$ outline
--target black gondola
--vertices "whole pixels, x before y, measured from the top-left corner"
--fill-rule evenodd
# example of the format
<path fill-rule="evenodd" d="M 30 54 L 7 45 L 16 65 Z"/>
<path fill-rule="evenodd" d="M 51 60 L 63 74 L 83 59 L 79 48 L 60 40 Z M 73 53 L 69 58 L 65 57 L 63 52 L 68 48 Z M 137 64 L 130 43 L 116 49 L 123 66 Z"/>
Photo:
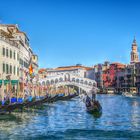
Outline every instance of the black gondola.
<path fill-rule="evenodd" d="M 73 94 L 73 95 L 64 96 L 60 96 L 56 95 L 53 97 L 47 96 L 42 99 L 35 100 L 29 101 L 27 100 L 21 103 L 17 103 L 17 102 L 11 104 L 0 106 L 0 115 L 2 115 L 8 112 L 10 113 L 11 112 L 15 110 L 16 109 L 20 109 L 22 110 L 24 108 L 29 108 L 35 106 L 39 106 L 43 104 L 44 103 L 48 103 L 55 102 L 61 100 L 71 100 L 69 99 L 73 98 L 77 96 L 77 94 Z"/>
<path fill-rule="evenodd" d="M 90 101 L 90 105 L 86 105 L 87 111 L 89 113 L 93 114 L 98 113 L 102 113 L 102 108 L 99 102 L 95 100 L 94 101 Z"/>
<path fill-rule="evenodd" d="M 65 100 L 63 101 L 68 100 L 69 100 L 79 95 L 75 94 L 72 94 L 72 95 L 63 96 L 58 100 Z"/>

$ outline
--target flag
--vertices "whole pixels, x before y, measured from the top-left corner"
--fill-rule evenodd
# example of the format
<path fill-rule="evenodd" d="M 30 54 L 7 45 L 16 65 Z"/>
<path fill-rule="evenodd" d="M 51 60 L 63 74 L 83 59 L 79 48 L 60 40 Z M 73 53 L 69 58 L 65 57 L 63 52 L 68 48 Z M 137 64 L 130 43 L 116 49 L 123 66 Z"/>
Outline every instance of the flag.
<path fill-rule="evenodd" d="M 33 69 L 32 64 L 30 64 L 29 69 L 29 74 L 32 75 L 33 73 Z"/>

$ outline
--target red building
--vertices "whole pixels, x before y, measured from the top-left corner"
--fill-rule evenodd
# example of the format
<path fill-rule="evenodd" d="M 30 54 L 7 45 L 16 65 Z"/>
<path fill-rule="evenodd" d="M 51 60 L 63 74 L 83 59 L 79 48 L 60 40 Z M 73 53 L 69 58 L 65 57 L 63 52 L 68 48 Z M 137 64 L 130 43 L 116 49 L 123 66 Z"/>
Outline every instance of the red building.
<path fill-rule="evenodd" d="M 103 83 L 104 88 L 113 87 L 115 87 L 117 85 L 116 80 L 116 78 L 117 72 L 121 71 L 121 69 L 125 68 L 125 65 L 120 63 L 114 63 L 110 64 L 110 65 L 108 69 L 104 70 L 102 75 Z"/>

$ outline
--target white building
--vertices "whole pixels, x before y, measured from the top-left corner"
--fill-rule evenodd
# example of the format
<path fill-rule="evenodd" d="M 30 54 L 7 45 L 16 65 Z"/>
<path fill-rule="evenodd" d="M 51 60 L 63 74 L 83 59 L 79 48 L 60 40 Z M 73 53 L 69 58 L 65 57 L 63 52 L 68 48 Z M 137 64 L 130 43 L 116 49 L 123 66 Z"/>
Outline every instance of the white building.
<path fill-rule="evenodd" d="M 19 30 L 18 26 L 16 25 L 11 24 L 13 25 L 0 24 L 0 82 L 3 78 L 5 80 L 7 75 L 11 75 L 11 78 L 13 82 L 18 80 L 22 82 L 22 81 L 27 80 L 22 78 L 24 77 L 26 72 L 28 72 L 29 64 L 31 62 L 33 54 L 32 50 L 30 47 L 29 43 L 29 39 L 25 33 Z M 37 63 L 36 65 L 38 66 Z"/>
<path fill-rule="evenodd" d="M 81 66 L 82 65 L 77 65 L 75 66 L 70 66 L 60 67 L 53 69 L 47 69 L 47 76 L 51 76 L 62 75 L 68 73 L 76 75 L 82 78 L 88 78 L 93 80 L 94 78 L 94 73 L 93 68 L 89 67 Z"/>

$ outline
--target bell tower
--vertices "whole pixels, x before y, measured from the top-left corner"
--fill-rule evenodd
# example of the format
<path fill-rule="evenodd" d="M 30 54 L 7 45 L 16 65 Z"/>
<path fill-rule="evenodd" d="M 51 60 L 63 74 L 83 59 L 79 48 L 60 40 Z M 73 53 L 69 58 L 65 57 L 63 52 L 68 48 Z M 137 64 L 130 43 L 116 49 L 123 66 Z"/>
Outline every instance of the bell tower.
<path fill-rule="evenodd" d="M 138 47 L 136 41 L 135 36 L 132 44 L 131 57 L 131 63 L 134 63 L 139 61 Z"/>

